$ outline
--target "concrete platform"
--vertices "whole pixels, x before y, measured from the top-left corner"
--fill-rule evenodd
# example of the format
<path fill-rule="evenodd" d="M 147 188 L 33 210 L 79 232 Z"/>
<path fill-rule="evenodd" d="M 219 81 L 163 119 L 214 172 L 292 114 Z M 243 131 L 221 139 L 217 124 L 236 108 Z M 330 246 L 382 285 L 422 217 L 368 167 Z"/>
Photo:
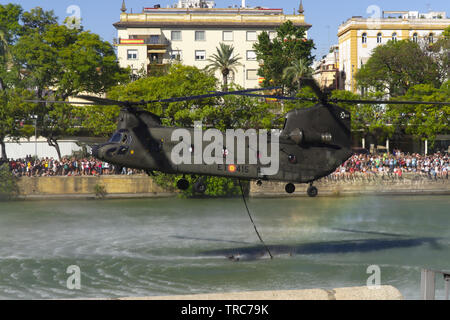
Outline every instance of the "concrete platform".
<path fill-rule="evenodd" d="M 168 296 L 136 297 L 134 298 L 122 298 L 117 300 L 198 300 L 202 301 L 209 300 L 403 300 L 403 297 L 399 290 L 392 286 L 382 286 L 377 289 L 370 289 L 365 286 L 362 287 L 338 288 L 329 290 L 325 289 L 292 290 L 278 291 L 260 291 L 246 292 L 224 293 L 190 295 Z"/>

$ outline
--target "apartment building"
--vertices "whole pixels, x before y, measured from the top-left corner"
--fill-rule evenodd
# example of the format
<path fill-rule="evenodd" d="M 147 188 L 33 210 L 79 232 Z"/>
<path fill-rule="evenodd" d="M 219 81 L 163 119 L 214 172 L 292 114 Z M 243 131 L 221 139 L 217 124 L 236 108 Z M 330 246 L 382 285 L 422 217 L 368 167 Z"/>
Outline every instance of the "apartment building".
<path fill-rule="evenodd" d="M 409 39 L 416 42 L 426 42 L 431 44 L 435 43 L 446 27 L 450 26 L 450 19 L 448 19 L 445 12 L 438 12 L 420 13 L 417 11 L 384 11 L 381 17 L 373 18 L 353 17 L 341 24 L 338 30 L 339 46 L 339 54 L 340 70 L 345 82 L 345 89 L 350 90 L 354 92 L 358 91 L 354 77 L 358 69 L 367 62 L 376 47 L 385 44 L 391 40 L 395 41 L 400 40 Z"/>
<path fill-rule="evenodd" d="M 282 9 L 274 9 L 257 7 L 253 8 L 246 7 L 244 0 L 240 6 L 225 8 L 216 8 L 214 1 L 190 0 L 181 0 L 170 8 L 161 8 L 158 4 L 152 7 L 144 8 L 141 13 L 128 13 L 124 2 L 119 22 L 113 24 L 118 31 L 118 37 L 114 43 L 117 47 L 119 63 L 123 67 L 130 67 L 134 73 L 143 72 L 148 72 L 176 61 L 203 69 L 209 64 L 207 60 L 214 53 L 221 42 L 233 46 L 237 55 L 241 58 L 235 73 L 230 74 L 229 81 L 247 88 L 259 87 L 258 74 L 259 65 L 253 46 L 261 32 L 266 31 L 272 37 L 276 36 L 276 28 L 289 19 L 297 26 L 303 26 L 308 29 L 312 26 L 305 22 L 303 4 L 301 3 L 298 11 L 290 15 L 284 14 Z M 218 79 L 222 79 L 220 72 L 216 72 Z"/>

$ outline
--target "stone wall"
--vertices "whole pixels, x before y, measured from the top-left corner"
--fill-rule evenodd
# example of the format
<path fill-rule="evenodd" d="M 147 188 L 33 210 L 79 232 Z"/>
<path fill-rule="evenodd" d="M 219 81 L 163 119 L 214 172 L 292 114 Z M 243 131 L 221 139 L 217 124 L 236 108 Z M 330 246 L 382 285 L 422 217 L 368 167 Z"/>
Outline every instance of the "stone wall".
<path fill-rule="evenodd" d="M 138 196 L 149 197 L 156 196 L 161 197 L 175 195 L 172 192 L 165 190 L 159 186 L 148 176 L 138 175 L 140 176 L 101 176 L 97 177 L 93 176 L 51 177 L 24 177 L 19 180 L 20 197 L 24 198 L 55 197 L 72 197 L 95 196 L 100 186 L 106 193 L 106 197 L 123 196 Z"/>
<path fill-rule="evenodd" d="M 392 176 L 368 176 L 355 174 L 351 177 L 337 179 L 329 178 L 321 179 L 313 184 L 319 189 L 319 196 L 361 195 L 368 194 L 374 195 L 389 194 L 450 194 L 450 184 L 449 179 L 430 179 L 425 176 L 420 176 L 416 174 L 405 174 L 400 178 Z M 284 190 L 286 183 L 268 182 L 263 181 L 263 185 L 259 186 L 253 181 L 250 188 L 250 196 L 255 197 L 264 197 L 271 196 L 275 197 L 284 196 L 306 196 L 307 184 L 297 184 L 295 193 L 291 195 L 287 194 Z"/>
<path fill-rule="evenodd" d="M 58 198 L 95 197 L 99 187 L 103 188 L 108 198 L 119 197 L 160 197 L 175 196 L 176 192 L 166 190 L 157 185 L 150 177 L 142 175 L 134 176 L 104 176 L 96 177 L 92 176 L 70 177 L 24 177 L 19 180 L 20 197 L 29 199 L 38 198 Z M 405 175 L 400 179 L 387 177 L 365 177 L 356 175 L 348 179 L 323 179 L 314 183 L 319 191 L 319 196 L 336 196 L 370 194 L 374 195 L 381 194 L 450 194 L 450 184 L 448 179 L 441 179 L 435 180 L 415 175 Z M 289 195 L 284 190 L 286 183 L 270 182 L 263 182 L 262 186 L 257 186 L 256 182 L 251 182 L 250 197 L 279 197 L 306 196 L 307 184 L 297 184 L 295 194 Z"/>

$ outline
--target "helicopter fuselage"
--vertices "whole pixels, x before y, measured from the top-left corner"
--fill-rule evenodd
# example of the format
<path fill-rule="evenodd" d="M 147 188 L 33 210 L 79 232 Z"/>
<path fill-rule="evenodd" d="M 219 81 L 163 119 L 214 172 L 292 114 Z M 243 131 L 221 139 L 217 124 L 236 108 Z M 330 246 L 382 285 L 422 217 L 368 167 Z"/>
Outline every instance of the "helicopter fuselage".
<path fill-rule="evenodd" d="M 236 154 L 229 155 L 228 150 L 236 150 L 227 144 L 226 132 L 222 133 L 223 146 L 214 163 L 198 162 L 210 143 L 202 139 L 200 143 L 192 140 L 188 141 L 173 138 L 174 131 L 180 128 L 162 126 L 155 115 L 142 111 L 138 114 L 123 110 L 119 118 L 118 129 L 107 143 L 95 146 L 92 152 L 96 158 L 118 166 L 139 169 L 149 172 L 156 171 L 173 174 L 184 174 L 216 176 L 238 178 L 244 180 L 262 180 L 281 181 L 295 183 L 310 183 L 330 174 L 351 156 L 350 117 L 348 112 L 334 105 L 324 106 L 319 104 L 311 108 L 294 110 L 287 114 L 285 125 L 277 138 L 278 142 L 277 146 L 278 150 L 271 150 L 275 132 L 269 133 L 267 141 L 268 149 L 272 155 L 277 151 L 277 170 L 270 175 L 266 174 L 264 169 L 273 164 L 261 163 L 258 147 L 251 144 L 251 138 L 247 136 L 244 143 L 245 161 Z M 193 160 L 181 164 L 174 160 L 174 148 L 180 144 L 185 144 L 184 152 L 189 152 L 188 159 Z M 184 129 L 193 138 L 196 134 L 193 128 Z M 252 156 L 258 160 L 251 163 Z"/>

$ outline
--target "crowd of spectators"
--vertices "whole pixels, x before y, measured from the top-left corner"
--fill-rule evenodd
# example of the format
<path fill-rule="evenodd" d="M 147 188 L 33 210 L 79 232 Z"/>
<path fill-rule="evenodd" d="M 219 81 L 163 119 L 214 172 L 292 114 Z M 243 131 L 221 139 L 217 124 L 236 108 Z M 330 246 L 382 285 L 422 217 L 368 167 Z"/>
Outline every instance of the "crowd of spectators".
<path fill-rule="evenodd" d="M 394 150 L 394 152 L 375 155 L 369 154 L 355 154 L 349 159 L 333 173 L 327 178 L 332 179 L 351 179 L 355 177 L 374 176 L 397 178 L 401 178 L 404 173 L 413 173 L 419 176 L 437 180 L 438 179 L 448 179 L 450 167 L 449 157 L 447 153 L 437 153 L 426 155 L 404 153 L 398 150 Z M 103 162 L 91 157 L 87 158 L 78 159 L 74 157 L 57 160 L 53 158 L 34 159 L 30 155 L 24 159 L 10 160 L 9 165 L 13 174 L 19 177 L 24 176 L 32 177 L 39 176 L 84 176 L 107 175 L 125 175 L 142 174 L 142 171 L 125 168 L 120 168 L 106 162 Z"/>
<path fill-rule="evenodd" d="M 437 153 L 426 155 L 421 155 L 417 153 L 404 153 L 399 150 L 394 150 L 393 153 L 387 153 L 375 155 L 369 154 L 355 154 L 334 172 L 330 177 L 332 179 L 339 179 L 343 178 L 348 179 L 364 176 L 376 176 L 396 178 L 401 178 L 404 173 L 412 173 L 423 178 L 436 179 L 448 179 L 449 172 L 450 168 L 449 157 L 447 153 Z"/>
<path fill-rule="evenodd" d="M 26 176 L 30 177 L 43 176 L 85 176 L 108 175 L 114 175 L 118 174 L 125 175 L 130 175 L 138 173 L 138 171 L 127 168 L 120 168 L 106 162 L 100 161 L 91 157 L 78 159 L 74 157 L 69 158 L 67 157 L 57 160 L 53 158 L 48 158 L 36 159 L 28 155 L 25 159 L 10 160 L 9 163 L 10 168 L 13 174 L 18 177 Z"/>

